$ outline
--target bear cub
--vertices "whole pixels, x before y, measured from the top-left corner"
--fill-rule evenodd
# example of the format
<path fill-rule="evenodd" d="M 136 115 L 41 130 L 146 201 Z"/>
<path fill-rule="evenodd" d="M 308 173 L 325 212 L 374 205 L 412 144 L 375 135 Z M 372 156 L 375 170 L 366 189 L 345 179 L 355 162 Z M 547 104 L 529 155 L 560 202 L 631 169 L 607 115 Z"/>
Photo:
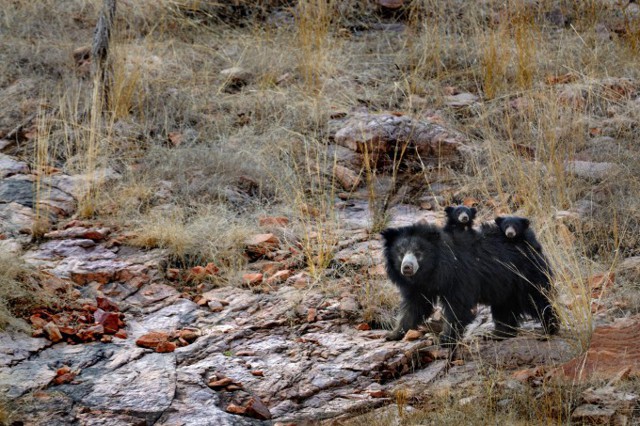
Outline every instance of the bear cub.
<path fill-rule="evenodd" d="M 495 222 L 498 226 L 505 237 L 510 241 L 517 243 L 524 242 L 538 252 L 542 252 L 542 246 L 538 241 L 532 229 L 530 229 L 530 223 L 529 219 L 523 217 L 511 216 L 504 217 L 500 216 L 495 218 Z"/>
<path fill-rule="evenodd" d="M 445 208 L 445 212 L 447 220 L 444 229 L 445 232 L 451 232 L 455 230 L 460 230 L 462 231 L 471 229 L 477 212 L 476 208 L 471 208 L 464 206 L 449 206 Z"/>

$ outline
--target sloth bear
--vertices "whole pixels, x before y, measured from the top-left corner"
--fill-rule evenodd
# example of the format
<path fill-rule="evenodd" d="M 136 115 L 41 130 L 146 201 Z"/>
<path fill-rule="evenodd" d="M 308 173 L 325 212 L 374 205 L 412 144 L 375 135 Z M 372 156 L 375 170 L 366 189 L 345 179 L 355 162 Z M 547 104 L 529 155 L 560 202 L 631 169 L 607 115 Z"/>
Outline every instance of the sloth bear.
<path fill-rule="evenodd" d="M 495 218 L 495 222 L 506 238 L 515 243 L 523 242 L 527 243 L 538 252 L 542 251 L 541 245 L 538 241 L 533 230 L 529 228 L 530 222 L 528 218 L 514 216 L 500 217 L 501 216 Z"/>
<path fill-rule="evenodd" d="M 473 308 L 479 303 L 490 305 L 495 325 L 494 335 L 500 339 L 514 336 L 520 320 L 525 314 L 539 319 L 548 335 L 558 331 L 557 316 L 548 298 L 551 272 L 547 261 L 542 255 L 525 244 L 507 240 L 498 226 L 483 224 L 471 243 L 456 242 L 452 235 L 433 225 L 427 224 L 416 224 L 411 226 L 385 229 L 382 233 L 387 274 L 401 292 L 402 302 L 396 327 L 386 335 L 388 340 L 397 340 L 403 337 L 406 331 L 416 326 L 431 315 L 438 300 L 443 306 L 445 328 L 440 337 L 441 345 L 455 345 L 461 338 L 465 328 L 474 318 Z"/>

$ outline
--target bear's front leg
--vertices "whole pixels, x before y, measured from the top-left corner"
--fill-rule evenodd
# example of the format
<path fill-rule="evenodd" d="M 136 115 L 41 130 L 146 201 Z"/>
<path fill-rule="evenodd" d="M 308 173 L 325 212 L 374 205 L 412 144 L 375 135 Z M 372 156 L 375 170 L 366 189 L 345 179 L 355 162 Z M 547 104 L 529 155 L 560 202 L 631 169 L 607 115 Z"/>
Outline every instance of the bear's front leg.
<path fill-rule="evenodd" d="M 396 327 L 385 336 L 386 340 L 401 340 L 409 329 L 414 329 L 432 314 L 434 309 L 434 301 L 428 298 L 421 296 L 419 296 L 408 300 L 403 300 L 400 308 L 400 312 Z"/>
<path fill-rule="evenodd" d="M 467 306 L 467 304 L 463 304 L 459 301 L 455 304 L 448 303 L 446 300 L 443 300 L 443 307 L 445 323 L 443 332 L 440 335 L 440 345 L 444 347 L 454 346 L 462 339 L 464 332 L 466 326 L 473 321 L 475 316 L 473 312 L 472 306 Z"/>

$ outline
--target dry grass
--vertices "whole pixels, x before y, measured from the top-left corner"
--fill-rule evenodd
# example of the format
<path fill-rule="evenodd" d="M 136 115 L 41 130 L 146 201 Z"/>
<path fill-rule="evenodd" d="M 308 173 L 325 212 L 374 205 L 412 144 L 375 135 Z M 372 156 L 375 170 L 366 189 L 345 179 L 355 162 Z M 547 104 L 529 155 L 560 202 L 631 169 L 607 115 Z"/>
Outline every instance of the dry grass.
<path fill-rule="evenodd" d="M 15 255 L 0 252 L 0 330 L 10 329 L 27 330 L 29 325 L 19 319 L 29 315 L 34 307 L 46 306 L 60 301 L 57 296 L 43 291 L 32 271 Z"/>
<path fill-rule="evenodd" d="M 622 257 L 640 254 L 640 183 L 637 81 L 640 76 L 638 18 L 631 7 L 593 0 L 581 2 L 525 1 L 451 2 L 442 0 L 417 0 L 395 17 L 383 17 L 373 2 L 301 0 L 297 2 L 236 2 L 229 4 L 169 0 L 120 3 L 113 45 L 114 82 L 112 111 L 102 111 L 98 92 L 91 93 L 91 81 L 76 74 L 70 55 L 74 48 L 88 44 L 101 2 L 93 0 L 31 2 L 0 0 L 0 55 L 0 134 L 36 113 L 39 136 L 14 150 L 40 170 L 50 166 L 86 174 L 109 166 L 124 176 L 116 185 L 88 187 L 79 214 L 122 224 L 136 233 L 133 245 L 165 248 L 183 265 L 223 262 L 230 282 L 244 265 L 241 241 L 256 230 L 257 216 L 281 212 L 291 217 L 305 254 L 308 270 L 322 283 L 324 269 L 331 264 L 341 228 L 334 211 L 336 184 L 332 171 L 337 159 L 327 154 L 329 115 L 364 108 L 370 111 L 405 111 L 419 119 L 436 111 L 448 125 L 468 135 L 476 149 L 461 168 L 449 172 L 447 200 L 479 199 L 483 220 L 505 212 L 530 216 L 556 273 L 557 304 L 566 334 L 576 336 L 579 348 L 586 348 L 593 324 L 589 289 L 583 284 L 592 273 L 612 270 Z M 522 408 L 504 414 L 491 397 L 481 411 L 446 405 L 415 422 L 484 420 L 532 422 L 553 416 L 565 401 L 561 391 L 546 402 L 522 402 Z M 590 181 L 567 172 L 565 162 L 578 159 L 613 162 L 622 166 L 612 178 Z M 376 291 L 377 282 L 357 282 L 367 318 L 381 318 L 391 302 Z M 447 108 L 444 95 L 452 88 L 479 94 L 482 102 L 470 108 Z M 378 193 L 376 169 L 360 170 L 368 183 L 372 205 L 389 194 Z M 589 205 L 579 221 L 558 220 L 555 213 Z M 630 77 L 633 88 L 621 93 L 605 82 L 610 77 Z M 234 66 L 246 71 L 244 80 L 233 84 L 219 72 Z M 11 269 L 7 271 L 8 288 L 20 289 Z M 426 188 L 433 182 L 431 171 L 424 169 L 421 176 Z M 380 209 L 375 229 L 385 226 L 385 212 Z M 554 84 L 554 77 L 572 79 L 568 84 Z M 5 304 L 3 317 L 9 318 L 12 302 Z M 3 293 L 1 301 L 25 293 Z M 568 24 L 552 21 L 559 12 Z M 633 290 L 638 283 L 627 280 L 623 284 Z M 397 21 L 406 26 L 400 32 L 393 29 Z"/>

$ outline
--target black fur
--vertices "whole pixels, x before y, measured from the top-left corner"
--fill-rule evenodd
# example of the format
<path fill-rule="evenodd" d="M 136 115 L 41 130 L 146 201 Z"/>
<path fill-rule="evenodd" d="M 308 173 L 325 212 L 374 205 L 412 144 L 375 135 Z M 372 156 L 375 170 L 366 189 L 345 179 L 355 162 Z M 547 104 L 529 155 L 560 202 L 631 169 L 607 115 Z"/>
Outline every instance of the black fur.
<path fill-rule="evenodd" d="M 388 276 L 400 290 L 403 299 L 396 328 L 387 335 L 387 340 L 401 339 L 405 333 L 431 315 L 438 299 L 442 304 L 446 325 L 441 337 L 441 344 L 454 344 L 460 340 L 465 328 L 474 318 L 473 308 L 479 303 L 490 305 L 495 320 L 496 336 L 509 337 L 514 335 L 520 319 L 526 314 L 540 319 L 547 333 L 552 334 L 557 331 L 557 319 L 547 296 L 550 285 L 549 279 L 550 271 L 546 260 L 541 254 L 525 245 L 506 240 L 499 227 L 485 224 L 470 243 L 458 241 L 450 234 L 433 225 L 420 224 L 399 228 L 390 228 L 383 231 L 385 260 Z M 418 268 L 406 266 L 403 274 L 402 263 L 408 252 L 413 253 Z"/>
<path fill-rule="evenodd" d="M 476 215 L 477 211 L 474 207 L 470 208 L 465 206 L 449 206 L 445 208 L 445 212 L 447 219 L 444 229 L 445 232 L 451 232 L 455 230 L 467 230 L 472 228 L 474 219 Z M 461 215 L 465 215 L 466 221 L 461 220 Z"/>
<path fill-rule="evenodd" d="M 525 243 L 531 246 L 535 251 L 542 252 L 542 247 L 536 237 L 535 233 L 530 227 L 530 222 L 528 218 L 514 216 L 500 217 L 501 216 L 495 218 L 495 222 L 508 240 L 518 244 Z M 507 230 L 512 233 L 508 234 Z"/>

